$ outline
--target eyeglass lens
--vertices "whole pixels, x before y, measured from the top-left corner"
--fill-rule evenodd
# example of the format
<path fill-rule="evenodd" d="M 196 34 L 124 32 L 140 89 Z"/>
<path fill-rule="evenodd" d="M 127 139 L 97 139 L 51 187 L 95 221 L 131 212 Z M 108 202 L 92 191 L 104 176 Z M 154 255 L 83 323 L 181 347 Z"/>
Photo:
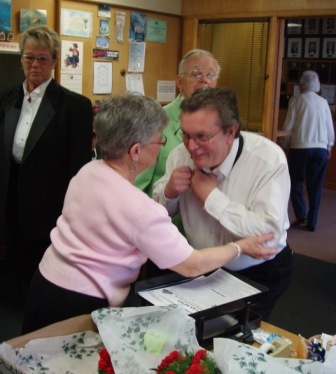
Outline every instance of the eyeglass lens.
<path fill-rule="evenodd" d="M 52 60 L 52 59 L 45 56 L 37 56 L 27 55 L 23 55 L 23 61 L 29 64 L 33 64 L 34 61 L 37 60 L 39 64 L 43 64 L 41 65 L 48 64 L 46 63 Z"/>
<path fill-rule="evenodd" d="M 214 80 L 217 79 L 217 74 L 212 70 L 206 71 L 198 69 L 191 69 L 188 74 L 191 78 L 195 80 L 200 80 L 205 74 L 206 79 L 210 80 Z"/>

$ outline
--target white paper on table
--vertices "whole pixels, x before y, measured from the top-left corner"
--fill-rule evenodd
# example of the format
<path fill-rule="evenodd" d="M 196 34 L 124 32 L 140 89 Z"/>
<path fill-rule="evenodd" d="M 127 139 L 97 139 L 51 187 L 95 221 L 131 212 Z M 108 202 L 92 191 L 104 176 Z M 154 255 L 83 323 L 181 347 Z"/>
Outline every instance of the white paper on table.
<path fill-rule="evenodd" d="M 143 95 L 145 94 L 144 92 L 144 88 L 142 74 L 127 74 L 126 77 L 126 88 L 127 92 L 137 92 Z"/>
<path fill-rule="evenodd" d="M 148 290 L 140 291 L 139 295 L 154 305 L 164 305 L 175 304 L 182 305 L 189 314 L 220 305 L 226 304 L 230 302 L 248 297 L 261 292 L 261 291 L 236 277 L 222 269 L 219 269 L 208 276 L 202 276 L 180 284 Z"/>
<path fill-rule="evenodd" d="M 94 64 L 94 76 L 93 93 L 96 94 L 111 94 L 112 92 L 112 62 L 101 62 L 95 61 Z"/>

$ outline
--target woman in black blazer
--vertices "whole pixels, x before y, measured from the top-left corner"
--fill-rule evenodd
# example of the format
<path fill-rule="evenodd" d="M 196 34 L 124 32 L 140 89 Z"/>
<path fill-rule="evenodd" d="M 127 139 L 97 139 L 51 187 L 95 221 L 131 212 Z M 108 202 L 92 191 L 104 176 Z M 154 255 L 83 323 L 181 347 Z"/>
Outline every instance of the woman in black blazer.
<path fill-rule="evenodd" d="M 18 271 L 25 285 L 28 285 L 37 266 L 50 242 L 50 232 L 62 210 L 64 197 L 70 180 L 84 164 L 91 160 L 91 149 L 93 112 L 90 100 L 57 84 L 51 76 L 57 62 L 60 49 L 60 39 L 56 32 L 45 26 L 39 26 L 27 30 L 21 35 L 20 42 L 21 60 L 26 79 L 23 84 L 0 93 L 0 229 L 5 235 L 5 246 L 7 263 Z"/>

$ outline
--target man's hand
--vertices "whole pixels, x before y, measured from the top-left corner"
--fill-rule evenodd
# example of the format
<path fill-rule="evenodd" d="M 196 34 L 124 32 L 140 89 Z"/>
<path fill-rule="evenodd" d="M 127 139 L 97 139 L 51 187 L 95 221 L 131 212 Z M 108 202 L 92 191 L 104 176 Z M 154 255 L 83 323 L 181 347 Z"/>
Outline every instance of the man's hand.
<path fill-rule="evenodd" d="M 171 175 L 171 176 L 165 188 L 164 192 L 166 197 L 171 199 L 175 198 L 181 194 L 189 189 L 191 184 L 192 170 L 190 167 L 186 166 L 181 166 L 183 167 L 176 168 Z"/>
<path fill-rule="evenodd" d="M 201 170 L 197 169 L 195 169 L 193 175 L 191 179 L 191 187 L 193 192 L 198 199 L 204 204 L 205 201 L 213 189 L 217 188 L 218 184 L 216 176 L 213 174 L 207 174 Z"/>

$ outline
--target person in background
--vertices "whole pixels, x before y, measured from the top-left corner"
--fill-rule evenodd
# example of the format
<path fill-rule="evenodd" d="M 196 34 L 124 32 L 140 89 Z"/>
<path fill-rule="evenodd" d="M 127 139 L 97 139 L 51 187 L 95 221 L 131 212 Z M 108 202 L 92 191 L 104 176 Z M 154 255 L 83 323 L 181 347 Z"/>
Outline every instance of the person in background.
<path fill-rule="evenodd" d="M 328 160 L 331 156 L 331 150 L 334 143 L 334 130 L 331 112 L 327 100 L 318 94 L 320 91 L 320 83 L 318 74 L 314 71 L 310 70 L 305 70 L 300 79 L 300 94 L 291 98 L 289 102 L 287 115 L 282 129 L 289 133 L 289 147 L 288 158 L 289 170 L 291 181 L 291 192 L 290 196 L 296 220 L 293 224 L 298 224 L 306 228 L 312 232 L 314 231 L 318 220 L 318 212 L 322 195 L 322 189 Z M 305 180 L 308 197 L 308 209 L 303 193 L 303 183 Z"/>
<path fill-rule="evenodd" d="M 273 142 L 260 135 L 249 132 L 240 132 L 241 123 L 236 96 L 232 90 L 225 88 L 209 88 L 195 91 L 192 96 L 181 103 L 181 127 L 183 135 L 183 143 L 174 149 L 168 157 L 165 175 L 154 185 L 153 198 L 166 207 L 171 216 L 180 211 L 187 239 L 194 248 L 213 246 L 231 242 L 247 236 L 273 232 L 275 237 L 268 243 L 271 247 L 278 246 L 279 252 L 270 259 L 249 257 L 244 255 L 226 265 L 227 268 L 269 288 L 266 300 L 259 303 L 254 309 L 267 320 L 277 300 L 289 285 L 292 272 L 292 252 L 287 243 L 287 229 L 289 225 L 287 210 L 290 190 L 290 181 L 286 156 L 281 148 Z"/>
<path fill-rule="evenodd" d="M 215 87 L 220 73 L 220 66 L 214 56 L 209 51 L 198 49 L 193 49 L 186 54 L 179 63 L 178 72 L 176 79 L 176 84 L 180 94 L 170 103 L 163 107 L 169 118 L 168 126 L 164 129 L 163 133 L 167 138 L 167 145 L 160 150 L 156 163 L 151 167 L 140 173 L 135 182 L 137 186 L 151 197 L 154 183 L 164 175 L 167 157 L 173 148 L 182 143 L 182 135 L 180 127 L 180 117 L 181 111 L 180 106 L 183 99 L 188 98 L 198 89 L 206 87 Z"/>
<path fill-rule="evenodd" d="M 84 164 L 91 160 L 91 149 L 93 116 L 92 105 L 89 99 L 58 85 L 52 77 L 52 72 L 56 65 L 60 50 L 60 39 L 56 32 L 45 26 L 39 26 L 22 32 L 19 44 L 23 69 L 26 78 L 22 85 L 0 92 L 0 230 L 4 231 L 5 241 L 6 261 L 10 269 L 14 269 L 22 279 L 22 287 L 27 287 L 46 249 L 50 243 L 50 231 L 55 225 L 57 218 L 61 213 L 65 194 L 70 180 Z"/>
<path fill-rule="evenodd" d="M 167 116 L 159 103 L 152 99 L 138 94 L 113 97 L 103 103 L 94 121 L 94 127 L 101 150 L 102 159 L 93 161 L 84 166 L 71 181 L 65 199 L 63 211 L 51 233 L 52 243 L 46 251 L 32 282 L 29 292 L 23 328 L 23 334 L 54 322 L 82 314 L 86 314 L 103 307 L 119 307 L 123 305 L 130 289 L 130 284 L 137 279 L 141 265 L 150 257 L 160 268 L 168 268 L 190 278 L 208 272 L 236 259 L 240 253 L 258 258 L 268 258 L 276 252 L 278 248 L 266 249 L 262 244 L 273 238 L 272 233 L 241 240 L 231 244 L 195 251 L 172 223 L 165 208 L 134 186 L 134 181 L 138 173 L 154 164 L 161 147 L 167 143 L 162 131 L 168 120 Z"/>

